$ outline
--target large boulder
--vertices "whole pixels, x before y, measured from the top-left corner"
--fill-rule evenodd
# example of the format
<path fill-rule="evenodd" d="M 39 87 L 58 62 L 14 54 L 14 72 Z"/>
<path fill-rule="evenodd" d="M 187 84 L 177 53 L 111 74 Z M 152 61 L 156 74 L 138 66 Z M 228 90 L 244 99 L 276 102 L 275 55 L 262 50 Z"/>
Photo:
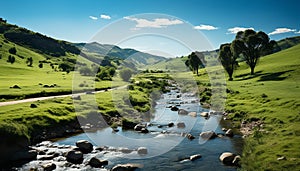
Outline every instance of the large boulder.
<path fill-rule="evenodd" d="M 81 164 L 83 161 L 83 153 L 80 151 L 73 150 L 69 151 L 66 155 L 66 158 L 68 162 L 75 164 Z"/>
<path fill-rule="evenodd" d="M 89 152 L 93 151 L 93 146 L 89 141 L 85 140 L 80 140 L 76 142 L 76 146 L 78 147 L 81 152 L 86 153 L 91 153 Z"/>
<path fill-rule="evenodd" d="M 222 163 L 226 165 L 234 166 L 239 165 L 240 158 L 241 157 L 237 155 L 230 152 L 225 152 L 221 154 L 219 158 Z"/>
<path fill-rule="evenodd" d="M 95 157 L 94 157 L 92 158 L 91 158 L 88 164 L 92 167 L 99 168 L 100 168 L 105 165 L 108 165 L 108 161 L 107 160 L 103 160 L 103 161 Z"/>
<path fill-rule="evenodd" d="M 137 149 L 137 153 L 140 155 L 144 155 L 148 154 L 148 151 L 146 147 L 140 147 Z"/>
<path fill-rule="evenodd" d="M 179 109 L 178 112 L 179 115 L 187 115 L 188 113 L 189 112 L 183 109 Z"/>
<path fill-rule="evenodd" d="M 134 171 L 139 168 L 141 168 L 141 165 L 137 164 L 119 164 L 115 166 L 110 170 L 113 171 Z"/>
<path fill-rule="evenodd" d="M 212 139 L 218 136 L 217 135 L 215 132 L 211 131 L 207 131 L 205 132 L 200 133 L 200 137 L 204 139 Z"/>

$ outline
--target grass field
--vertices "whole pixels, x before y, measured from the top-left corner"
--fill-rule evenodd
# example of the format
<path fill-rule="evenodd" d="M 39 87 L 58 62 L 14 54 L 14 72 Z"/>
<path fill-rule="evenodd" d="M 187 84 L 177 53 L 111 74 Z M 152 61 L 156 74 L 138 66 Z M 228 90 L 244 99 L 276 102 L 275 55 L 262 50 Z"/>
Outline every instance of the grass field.
<path fill-rule="evenodd" d="M 234 81 L 227 81 L 227 88 L 229 93 L 227 93 L 226 110 L 230 113 L 229 117 L 235 122 L 238 128 L 242 120 L 248 123 L 260 120 L 264 124 L 259 128 L 252 129 L 253 134 L 245 139 L 245 145 L 243 151 L 242 170 L 300 170 L 300 126 L 300 72 L 300 44 L 289 49 L 267 56 L 261 58 L 258 65 L 255 69 L 255 75 L 250 75 L 250 70 L 245 63 L 240 63 L 240 67 L 234 71 Z M 203 85 L 209 85 L 210 81 L 204 69 L 200 71 L 201 76 L 194 78 Z M 287 159 L 282 160 L 276 160 L 283 156 Z"/>

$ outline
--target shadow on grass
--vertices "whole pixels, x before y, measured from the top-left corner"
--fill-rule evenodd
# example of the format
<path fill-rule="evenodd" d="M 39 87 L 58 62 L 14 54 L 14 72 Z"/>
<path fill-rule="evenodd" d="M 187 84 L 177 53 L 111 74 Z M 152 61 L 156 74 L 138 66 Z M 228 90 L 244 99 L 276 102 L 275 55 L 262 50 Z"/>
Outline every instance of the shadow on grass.
<path fill-rule="evenodd" d="M 254 73 L 254 75 L 249 74 L 251 73 L 237 75 L 233 78 L 237 78 L 239 79 L 235 79 L 233 80 L 240 81 L 247 80 L 258 77 L 262 75 L 265 75 L 261 73 L 263 72 L 262 71 L 258 71 Z"/>
<path fill-rule="evenodd" d="M 260 77 L 258 81 L 281 81 L 287 78 L 287 76 L 285 76 L 283 77 L 282 75 L 289 72 L 293 71 L 295 70 L 288 70 L 286 71 L 270 73 L 262 73 L 262 71 L 259 71 L 254 74 L 255 75 L 250 75 L 249 73 L 247 74 L 243 74 L 235 76 L 235 78 L 239 78 L 240 79 L 236 79 L 234 80 L 239 81 L 248 80 L 253 78 Z"/>
<path fill-rule="evenodd" d="M 267 73 L 263 74 L 258 81 L 281 81 L 287 78 L 289 76 L 281 76 L 284 74 L 295 70 L 289 70 L 285 71 L 272 73 Z"/>

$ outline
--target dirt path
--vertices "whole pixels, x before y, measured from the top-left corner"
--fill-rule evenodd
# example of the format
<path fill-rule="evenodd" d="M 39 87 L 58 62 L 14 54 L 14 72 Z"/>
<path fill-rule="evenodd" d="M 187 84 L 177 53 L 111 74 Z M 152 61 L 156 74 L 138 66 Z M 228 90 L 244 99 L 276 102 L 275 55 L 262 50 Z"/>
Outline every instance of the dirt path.
<path fill-rule="evenodd" d="M 42 97 L 32 98 L 19 100 L 3 102 L 0 102 L 0 106 L 4 106 L 17 104 L 29 102 L 32 102 L 46 100 L 56 98 L 61 98 L 74 96 L 83 95 L 88 93 L 90 94 L 99 93 L 107 91 L 117 90 L 118 89 L 122 89 L 127 87 L 127 85 L 123 86 L 122 86 L 109 89 L 105 90 L 95 91 L 91 92 L 91 91 L 80 93 L 71 94 L 63 95 L 52 96 Z"/>

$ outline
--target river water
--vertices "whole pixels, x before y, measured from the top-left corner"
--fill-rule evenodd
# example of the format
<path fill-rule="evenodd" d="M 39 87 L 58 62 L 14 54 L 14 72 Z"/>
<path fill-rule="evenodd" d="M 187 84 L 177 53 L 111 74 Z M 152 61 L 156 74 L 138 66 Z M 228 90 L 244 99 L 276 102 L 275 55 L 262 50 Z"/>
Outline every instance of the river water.
<path fill-rule="evenodd" d="M 219 161 L 219 156 L 224 152 L 230 152 L 240 154 L 242 138 L 236 134 L 232 139 L 225 136 L 216 138 L 211 140 L 204 140 L 199 135 L 201 132 L 211 130 L 217 133 L 224 133 L 221 129 L 219 122 L 221 119 L 221 115 L 212 115 L 207 119 L 199 115 L 201 112 L 209 110 L 201 108 L 198 100 L 190 94 L 180 93 L 177 89 L 162 95 L 158 101 L 149 126 L 150 133 L 145 134 L 119 128 L 119 132 L 113 132 L 111 128 L 107 128 L 93 132 L 88 132 L 57 140 L 54 142 L 60 145 L 74 145 L 79 140 L 87 140 L 91 142 L 96 146 L 108 146 L 113 149 L 122 147 L 130 149 L 136 149 L 140 147 L 146 147 L 149 153 L 145 155 L 138 155 L 135 151 L 129 154 L 117 153 L 96 156 L 109 161 L 107 168 L 112 168 L 115 164 L 136 163 L 140 164 L 144 167 L 140 170 L 172 171 L 177 170 L 189 170 L 197 171 L 214 170 L 227 171 L 236 170 L 236 167 L 226 166 Z M 197 117 L 186 115 L 179 115 L 177 111 L 173 111 L 168 107 L 171 105 L 177 105 L 179 109 L 184 109 L 189 112 L 197 112 Z M 201 154 L 202 158 L 194 161 L 182 160 L 194 154 Z M 196 137 L 193 141 L 182 136 L 182 133 L 189 133 Z M 176 124 L 179 122 L 185 122 L 186 128 L 177 128 Z M 172 127 L 164 126 L 160 128 L 156 125 L 166 125 L 172 121 L 175 125 Z"/>

